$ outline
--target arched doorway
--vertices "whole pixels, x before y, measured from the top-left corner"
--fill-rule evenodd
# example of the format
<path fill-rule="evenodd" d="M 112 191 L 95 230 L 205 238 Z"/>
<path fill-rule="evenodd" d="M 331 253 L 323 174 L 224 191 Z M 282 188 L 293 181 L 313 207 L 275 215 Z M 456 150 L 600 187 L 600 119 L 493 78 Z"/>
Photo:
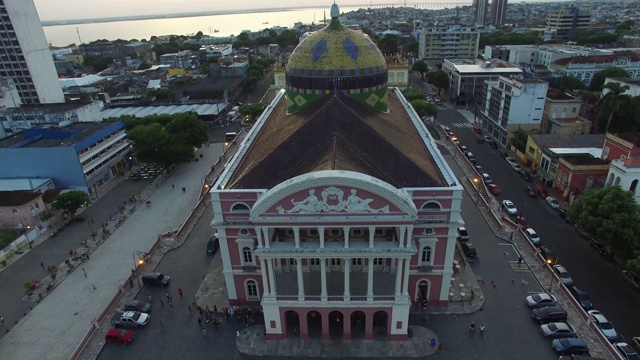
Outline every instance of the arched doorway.
<path fill-rule="evenodd" d="M 287 311 L 285 313 L 286 337 L 295 337 L 299 336 L 300 330 L 300 321 L 298 313 L 294 311 Z"/>
<path fill-rule="evenodd" d="M 429 281 L 425 279 L 419 280 L 416 286 L 416 305 L 420 308 L 422 308 L 428 305 L 429 291 Z"/>
<path fill-rule="evenodd" d="M 387 331 L 388 315 L 385 311 L 376 311 L 373 316 L 373 339 L 387 339 L 388 335 Z"/>
<path fill-rule="evenodd" d="M 356 311 L 351 314 L 351 333 L 352 339 L 365 338 L 366 317 L 365 313 L 361 311 Z"/>
<path fill-rule="evenodd" d="M 316 311 L 311 311 L 307 313 L 307 322 L 308 332 L 309 338 L 322 338 L 322 318 L 320 313 Z"/>
<path fill-rule="evenodd" d="M 342 312 L 337 311 L 332 311 L 329 315 L 329 334 L 331 338 L 343 339 L 343 335 L 344 321 Z"/>

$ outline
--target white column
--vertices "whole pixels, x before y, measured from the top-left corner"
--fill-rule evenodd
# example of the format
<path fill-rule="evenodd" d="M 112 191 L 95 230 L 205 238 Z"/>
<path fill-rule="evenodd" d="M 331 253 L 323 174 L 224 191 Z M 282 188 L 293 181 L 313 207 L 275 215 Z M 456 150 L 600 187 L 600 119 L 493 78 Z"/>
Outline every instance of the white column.
<path fill-rule="evenodd" d="M 343 227 L 344 239 L 344 248 L 348 248 L 349 246 L 349 227 Z"/>
<path fill-rule="evenodd" d="M 344 301 L 350 301 L 350 263 L 351 259 L 349 258 L 343 258 L 344 263 L 344 294 Z"/>
<path fill-rule="evenodd" d="M 404 248 L 404 242 L 405 236 L 406 226 L 399 226 L 398 229 L 398 233 L 399 248 Z"/>
<path fill-rule="evenodd" d="M 263 239 L 262 233 L 262 229 L 261 227 L 257 227 L 256 229 L 256 233 L 258 245 L 258 248 L 263 248 L 262 238 Z"/>
<path fill-rule="evenodd" d="M 293 228 L 294 232 L 295 244 L 295 248 L 300 248 L 300 229 L 299 227 L 295 227 Z"/>
<path fill-rule="evenodd" d="M 403 276 L 404 276 L 403 281 L 403 291 L 402 295 L 408 296 L 408 286 L 410 267 L 410 259 L 404 259 L 405 265 L 405 270 Z"/>
<path fill-rule="evenodd" d="M 269 286 L 268 282 L 267 273 L 266 259 L 262 258 L 261 259 L 261 270 L 263 289 L 263 297 L 269 296 L 270 292 L 269 291 Z"/>
<path fill-rule="evenodd" d="M 271 294 L 272 297 L 278 296 L 277 295 L 275 283 L 274 261 L 274 260 L 275 259 L 268 259 L 269 279 L 269 286 Z"/>
<path fill-rule="evenodd" d="M 374 241 L 375 231 L 375 227 L 371 226 L 370 228 L 369 226 L 369 248 L 374 248 Z"/>
<path fill-rule="evenodd" d="M 325 246 L 325 240 L 324 227 L 319 227 L 318 230 L 320 242 L 320 248 L 324 248 Z"/>
<path fill-rule="evenodd" d="M 405 247 L 407 248 L 411 248 L 410 242 L 412 241 L 413 237 L 413 227 L 414 226 L 410 225 L 408 227 L 407 225 L 406 238 Z"/>
<path fill-rule="evenodd" d="M 401 294 L 402 274 L 402 263 L 403 259 L 399 258 L 400 259 L 397 259 L 398 264 L 397 266 L 395 284 L 395 297 L 397 298 L 402 295 Z"/>
<path fill-rule="evenodd" d="M 267 227 L 262 227 L 263 234 L 263 238 L 265 243 L 265 248 L 270 248 L 269 230 L 269 228 Z"/>
<path fill-rule="evenodd" d="M 374 297 L 373 290 L 373 258 L 369 258 L 367 259 L 368 265 L 368 275 L 367 296 L 367 301 L 373 301 L 373 295 Z"/>
<path fill-rule="evenodd" d="M 327 291 L 326 270 L 326 263 L 327 259 L 321 257 L 320 262 L 321 260 L 320 266 L 321 264 L 321 300 L 323 301 L 327 301 Z"/>
<path fill-rule="evenodd" d="M 304 290 L 304 286 L 302 270 L 302 265 L 301 258 L 297 258 L 296 260 L 297 270 L 298 294 L 299 301 L 304 301 L 304 295 L 305 297 Z"/>

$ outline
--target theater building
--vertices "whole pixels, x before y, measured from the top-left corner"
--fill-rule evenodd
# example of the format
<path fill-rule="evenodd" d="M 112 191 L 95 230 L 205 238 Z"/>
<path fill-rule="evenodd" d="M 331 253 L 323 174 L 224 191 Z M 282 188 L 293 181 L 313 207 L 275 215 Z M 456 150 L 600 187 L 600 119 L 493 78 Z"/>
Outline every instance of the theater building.
<path fill-rule="evenodd" d="M 351 339 L 366 338 L 406 339 L 410 307 L 420 301 L 428 301 L 429 306 L 444 307 L 448 304 L 457 229 L 462 223 L 460 212 L 462 188 L 441 155 L 423 123 L 398 89 L 387 87 L 388 75 L 385 59 L 376 46 L 365 34 L 343 27 L 338 20 L 338 7 L 334 4 L 331 9 L 332 23 L 304 39 L 291 55 L 286 68 L 286 88 L 281 90 L 250 131 L 237 139 L 237 148 L 210 192 L 214 216 L 212 224 L 218 238 L 230 305 L 263 306 L 267 339 L 282 339 L 290 336 Z"/>

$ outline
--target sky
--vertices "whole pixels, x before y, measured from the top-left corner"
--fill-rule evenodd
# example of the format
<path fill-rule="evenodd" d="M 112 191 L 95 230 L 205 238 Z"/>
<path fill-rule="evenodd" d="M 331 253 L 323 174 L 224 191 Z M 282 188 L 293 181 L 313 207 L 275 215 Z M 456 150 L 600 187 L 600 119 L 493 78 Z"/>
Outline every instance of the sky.
<path fill-rule="evenodd" d="M 221 0 L 33 0 L 36 6 L 41 20 L 53 20 L 86 19 L 125 16 L 162 14 L 173 13 L 186 13 L 190 12 L 272 8 L 290 7 L 305 7 L 326 6 L 328 9 L 334 0 L 245 0 L 241 1 Z M 405 0 L 343 0 L 342 4 L 356 5 L 379 4 L 404 4 Z M 417 2 L 423 3 L 429 0 L 407 0 L 406 5 L 411 6 Z M 458 2 L 462 0 L 436 0 L 433 2 Z M 341 1 L 336 1 L 339 6 Z"/>

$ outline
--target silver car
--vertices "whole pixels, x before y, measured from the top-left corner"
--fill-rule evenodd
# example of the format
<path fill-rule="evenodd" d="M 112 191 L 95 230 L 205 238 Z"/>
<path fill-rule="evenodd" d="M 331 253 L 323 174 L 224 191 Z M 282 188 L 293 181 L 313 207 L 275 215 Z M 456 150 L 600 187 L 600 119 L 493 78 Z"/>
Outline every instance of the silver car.
<path fill-rule="evenodd" d="M 547 197 L 546 200 L 547 203 L 552 209 L 557 210 L 560 208 L 560 205 L 556 198 L 551 197 Z"/>
<path fill-rule="evenodd" d="M 557 300 L 555 296 L 551 294 L 545 293 L 538 293 L 526 297 L 525 300 L 526 303 L 529 308 L 540 308 L 540 307 L 556 305 L 557 304 Z"/>
<path fill-rule="evenodd" d="M 617 339 L 618 335 L 612 324 L 606 318 L 600 311 L 596 310 L 589 310 L 588 312 L 589 320 L 596 325 L 596 326 L 600 331 L 608 340 L 612 341 Z"/>
<path fill-rule="evenodd" d="M 552 339 L 570 337 L 574 337 L 576 334 L 575 329 L 570 325 L 564 322 L 552 322 L 554 323 L 545 324 L 540 326 L 540 332 L 543 337 Z"/>

